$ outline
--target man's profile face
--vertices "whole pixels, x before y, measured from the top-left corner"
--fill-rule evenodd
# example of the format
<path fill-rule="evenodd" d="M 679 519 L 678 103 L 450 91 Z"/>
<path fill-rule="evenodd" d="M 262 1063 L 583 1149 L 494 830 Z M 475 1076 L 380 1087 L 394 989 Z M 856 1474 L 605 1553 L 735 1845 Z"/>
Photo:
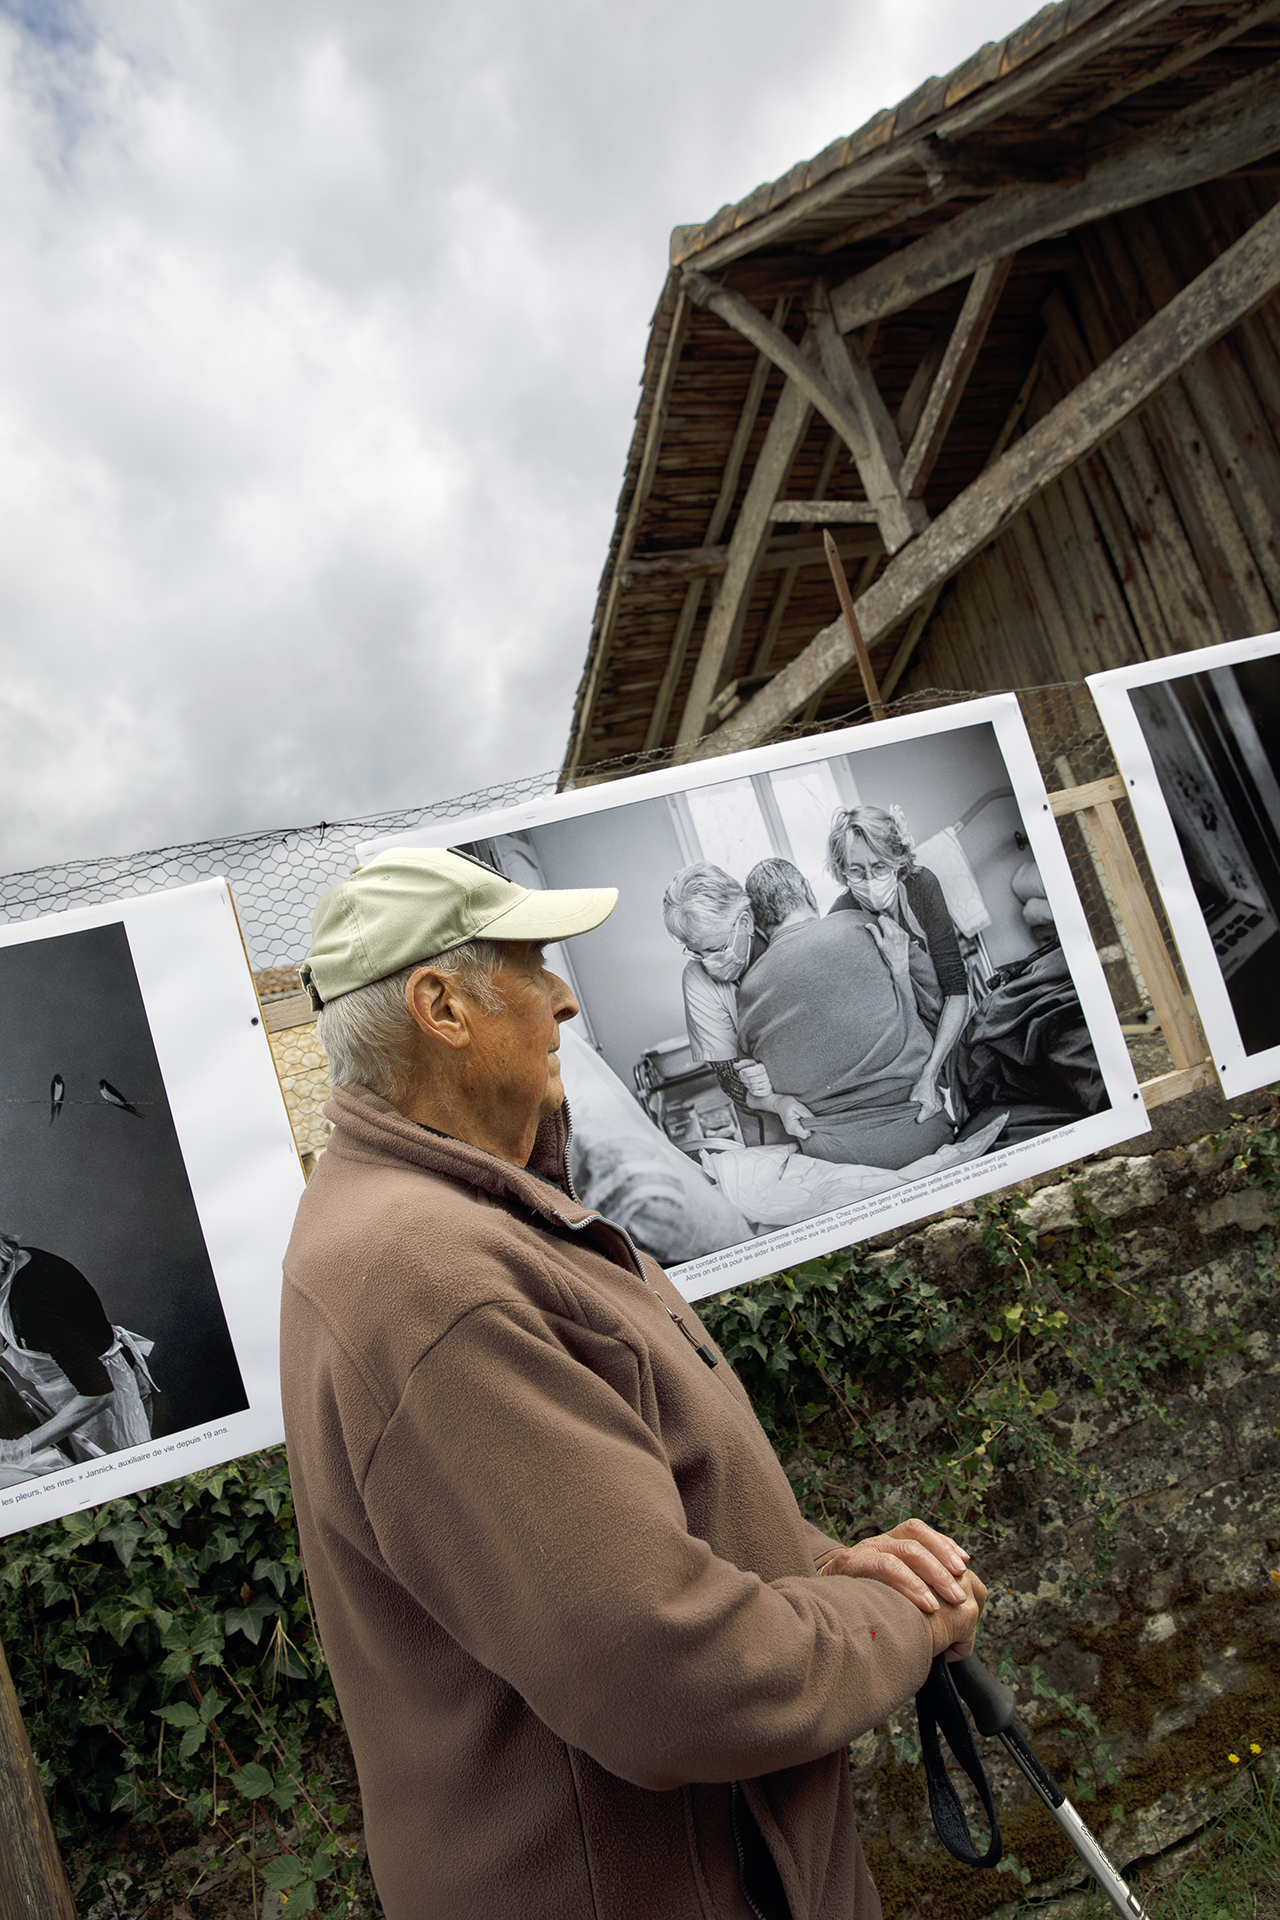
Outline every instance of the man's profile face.
<path fill-rule="evenodd" d="M 720 916 L 690 921 L 684 945 L 687 954 L 698 961 L 712 978 L 729 984 L 740 979 L 749 964 L 754 926 L 750 904 L 744 899 L 739 906 L 733 907 Z"/>
<path fill-rule="evenodd" d="M 502 1003 L 493 1013 L 478 1010 L 473 1039 L 473 1072 L 484 1076 L 490 1096 L 506 1105 L 511 1115 L 541 1118 L 558 1110 L 565 1100 L 558 1056 L 560 1022 L 575 1018 L 579 1006 L 566 983 L 544 966 L 542 945 L 523 942 L 504 942 L 502 964 L 493 981 Z"/>

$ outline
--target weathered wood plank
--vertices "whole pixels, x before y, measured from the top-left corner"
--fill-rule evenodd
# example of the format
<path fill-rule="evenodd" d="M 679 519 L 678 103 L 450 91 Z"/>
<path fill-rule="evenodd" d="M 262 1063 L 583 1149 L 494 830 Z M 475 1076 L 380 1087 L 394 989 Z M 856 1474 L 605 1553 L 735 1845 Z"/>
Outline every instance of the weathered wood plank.
<path fill-rule="evenodd" d="M 316 1015 L 307 992 L 301 991 L 281 995 L 261 1003 L 263 1028 L 268 1034 L 289 1029 L 303 1024 L 314 1023 Z"/>
<path fill-rule="evenodd" d="M 1274 626 L 1274 611 L 1210 444 L 1190 402 L 1187 379 L 1194 369 L 1188 367 L 1179 379 L 1170 383 L 1145 418 L 1144 426 L 1189 536 L 1208 590 L 1228 639 Z M 1125 291 L 1128 310 L 1141 316 L 1150 312 L 1154 300 L 1178 285 L 1153 244 L 1135 253 L 1133 229 L 1142 227 L 1144 216 L 1138 211 L 1082 237 L 1082 256 L 1100 286 L 1108 268 Z"/>
<path fill-rule="evenodd" d="M 1049 485 L 1145 405 L 1193 359 L 1280 285 L 1280 208 L 1275 208 L 1211 265 L 957 497 L 861 597 L 857 610 L 869 647 L 906 617 L 939 582 L 950 576 Z M 815 685 L 832 676 L 843 646 L 845 665 L 854 657 L 842 625 L 827 628 L 734 718 L 733 746 L 764 739 L 811 698 Z M 721 751 L 712 738 L 705 751 Z"/>
<path fill-rule="evenodd" d="M 720 488 L 704 536 L 705 545 L 718 543 L 734 500 L 745 457 L 758 417 L 772 363 L 766 354 L 758 353 L 722 474 Z M 668 656 L 643 741 L 643 750 L 651 750 L 662 743 L 704 591 L 701 579 L 691 581 L 676 624 Z M 775 302 L 771 323 L 781 329 L 791 301 L 785 295 Z"/>
<path fill-rule="evenodd" d="M 1182 0 L 1130 0 L 1130 4 L 1110 7 L 1103 18 L 1069 33 L 1054 49 L 1006 68 L 998 81 L 985 86 L 940 116 L 932 133 L 950 140 L 1000 118 L 1020 101 L 1064 77 L 1111 46 L 1124 43 L 1134 32 L 1176 10 Z M 697 229 L 679 228 L 673 236 L 673 264 L 695 256 L 704 270 L 713 270 L 786 234 L 790 228 L 862 185 L 913 162 L 921 165 L 926 141 L 902 139 L 885 143 L 842 168 L 835 169 L 761 218 L 741 224 L 732 233 L 699 247 L 696 240 Z"/>
<path fill-rule="evenodd" d="M 595 700 L 608 662 L 614 625 L 623 584 L 622 572 L 636 539 L 642 514 L 655 478 L 673 383 L 691 305 L 682 290 L 677 290 L 667 342 L 664 350 L 636 485 L 623 530 L 593 658 L 579 697 L 574 728 L 561 778 L 566 783 L 573 779 L 587 739 Z"/>
<path fill-rule="evenodd" d="M 1183 992 L 1113 802 L 1105 801 L 1077 811 L 1077 816 L 1096 851 L 1122 920 L 1176 1069 L 1197 1068 L 1208 1056 L 1194 1016 L 1188 1010 Z"/>
<path fill-rule="evenodd" d="M 923 494 L 981 348 L 1013 264 L 1013 254 L 1003 260 L 984 265 L 975 273 L 901 468 L 898 482 L 904 495 L 915 498 Z"/>
<path fill-rule="evenodd" d="M 0 1647 L 0 1912 L 6 1920 L 75 1920 L 75 1910 L 50 1821 L 44 1795 L 4 1653 Z"/>
<path fill-rule="evenodd" d="M 910 447 L 954 329 L 960 308 L 957 304 L 953 311 L 940 319 L 912 376 L 895 417 L 895 423 L 901 446 Z"/>
<path fill-rule="evenodd" d="M 940 583 L 921 603 L 912 615 L 903 638 L 895 652 L 891 662 L 881 681 L 881 696 L 886 701 L 890 700 L 907 667 L 910 663 L 945 583 Z"/>
<path fill-rule="evenodd" d="M 714 546 L 675 550 L 667 553 L 640 557 L 630 562 L 627 571 L 630 583 L 652 582 L 658 585 L 716 578 L 724 574 L 732 544 L 719 544 Z M 818 538 L 772 538 L 761 551 L 758 566 L 764 569 L 815 565 L 823 559 L 824 549 Z M 869 528 L 864 532 L 849 532 L 841 535 L 840 546 L 843 557 L 860 556 L 880 545 L 876 533 Z"/>
<path fill-rule="evenodd" d="M 1205 1090 L 1217 1090 L 1219 1083 L 1212 1062 L 1205 1060 L 1196 1066 L 1174 1071 L 1140 1084 L 1139 1091 L 1148 1110 L 1194 1092 Z"/>
<path fill-rule="evenodd" d="M 876 517 L 875 508 L 868 502 L 827 501 L 819 499 L 810 501 L 783 501 L 775 503 L 771 516 L 775 523 L 817 525 L 875 524 Z"/>
<path fill-rule="evenodd" d="M 1131 420 L 1102 444 L 1098 456 L 1116 488 L 1137 545 L 1142 568 L 1162 611 L 1170 644 L 1161 645 L 1158 628 L 1148 628 L 1146 638 L 1155 658 L 1194 645 L 1213 645 L 1225 638 L 1199 564 L 1172 500 L 1142 418 Z M 1092 372 L 1090 357 L 1061 296 L 1055 291 L 1042 309 L 1054 358 L 1060 363 L 1066 393 Z M 1093 323 L 1090 343 L 1100 360 L 1107 350 L 1100 333 L 1101 318 L 1091 312 L 1093 289 L 1082 284 L 1076 290 L 1085 324 Z"/>
<path fill-rule="evenodd" d="M 1210 24 L 1199 32 L 1184 32 L 1170 51 L 1140 70 L 1128 69 L 1116 84 L 1101 87 L 1069 111 L 1049 122 L 1046 131 L 1059 131 L 1106 114 L 1122 102 L 1184 70 L 1189 65 L 1280 13 L 1280 0 L 1262 0 L 1257 6 L 1209 11 Z"/>
<path fill-rule="evenodd" d="M 1095 807 L 1107 802 L 1114 802 L 1128 796 L 1124 778 L 1118 774 L 1056 792 L 1048 795 L 1050 810 L 1056 818 L 1078 813 L 1085 809 Z"/>
<path fill-rule="evenodd" d="M 911 664 L 942 590 L 943 583 L 939 583 L 912 615 L 905 633 L 894 654 L 889 668 L 882 680 L 883 697 L 889 699 Z M 1022 419 L 1041 374 L 1041 356 L 1037 352 L 984 465 L 989 467 L 1004 451 Z M 1030 609 L 1030 616 L 1040 631 L 1032 596 L 1019 594 Z M 899 431 L 902 431 L 906 401 L 898 416 Z M 1011 589 L 1018 594 L 1020 583 L 1014 582 L 1011 575 Z M 1002 556 L 1007 571 L 1008 557 Z"/>
<path fill-rule="evenodd" d="M 832 384 L 825 364 L 817 365 L 779 328 L 774 326 L 747 298 L 719 286 L 702 273 L 687 268 L 682 275 L 682 285 L 689 298 L 710 310 L 759 348 L 842 437 L 861 466 L 869 452 L 860 416 L 847 397 Z"/>
<path fill-rule="evenodd" d="M 844 339 L 837 328 L 825 284 L 818 280 L 811 291 L 808 312 L 822 367 L 829 383 L 856 412 L 862 435 L 862 449 L 850 446 L 865 493 L 873 507 L 886 550 L 892 555 L 905 545 L 928 519 L 921 505 L 907 505 L 899 481 L 902 462 L 902 445 L 871 371 L 863 343 L 855 337 Z"/>
<path fill-rule="evenodd" d="M 1102 153 L 1078 183 L 1007 188 L 842 284 L 831 296 L 837 323 L 844 333 L 900 310 L 977 271 L 980 266 L 1054 234 L 1090 223 L 1105 215 L 1207 180 L 1272 152 L 1280 143 L 1280 64 L 1246 76 L 1207 100 Z"/>
<path fill-rule="evenodd" d="M 1280 561 L 1275 552 L 1276 517 L 1274 485 L 1268 492 L 1255 475 L 1254 464 L 1263 454 L 1257 422 L 1245 416 L 1237 424 L 1232 418 L 1233 377 L 1240 369 L 1228 341 L 1222 341 L 1184 371 L 1181 382 L 1195 420 L 1212 451 L 1221 498 L 1238 525 L 1247 547 L 1241 547 L 1237 564 L 1251 556 L 1270 599 L 1272 614 L 1280 604 Z M 1178 291 L 1179 283 L 1149 210 L 1135 208 L 1122 222 L 1126 243 L 1154 304 L 1162 305 Z"/>
<path fill-rule="evenodd" d="M 777 584 L 767 617 L 765 627 L 749 666 L 749 675 L 763 673 L 769 664 L 799 571 L 797 564 L 784 569 Z M 831 432 L 813 491 L 814 499 L 821 499 L 825 494 L 842 452 L 847 452 L 839 435 Z"/>
<path fill-rule="evenodd" d="M 771 531 L 771 512 L 809 425 L 812 408 L 809 400 L 794 382 L 788 381 L 782 392 L 744 498 L 730 543 L 720 593 L 711 611 L 677 735 L 677 748 L 685 748 L 702 735 L 708 707 L 718 688 L 724 666 L 738 642 L 756 568 Z"/>

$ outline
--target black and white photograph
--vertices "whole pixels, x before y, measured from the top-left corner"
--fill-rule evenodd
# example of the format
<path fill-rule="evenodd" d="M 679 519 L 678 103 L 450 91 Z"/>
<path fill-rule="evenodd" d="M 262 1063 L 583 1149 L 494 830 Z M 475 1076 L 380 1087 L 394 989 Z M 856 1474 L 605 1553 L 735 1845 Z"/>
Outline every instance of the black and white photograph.
<path fill-rule="evenodd" d="M 1226 1096 L 1232 1098 L 1280 1077 L 1280 997 L 1275 990 L 1280 962 L 1280 634 L 1272 633 L 1093 676 L 1090 685 L 1124 777 Z"/>
<path fill-rule="evenodd" d="M 274 1367 L 281 1253 L 302 1180 L 227 888 L 219 882 L 0 929 L 0 1531 L 5 1533 L 230 1457 L 281 1435 Z"/>
<path fill-rule="evenodd" d="M 1147 1125 L 1129 1060 L 1014 697 L 999 697 L 912 717 L 634 778 L 414 834 L 415 843 L 455 845 L 528 887 L 618 886 L 619 905 L 600 928 L 552 950 L 547 964 L 569 981 L 581 1013 L 561 1030 L 560 1059 L 573 1122 L 572 1167 L 576 1189 L 672 1271 L 691 1299 L 776 1269 L 794 1255 L 837 1247 L 1131 1136 Z M 392 842 L 361 848 L 366 860 Z"/>

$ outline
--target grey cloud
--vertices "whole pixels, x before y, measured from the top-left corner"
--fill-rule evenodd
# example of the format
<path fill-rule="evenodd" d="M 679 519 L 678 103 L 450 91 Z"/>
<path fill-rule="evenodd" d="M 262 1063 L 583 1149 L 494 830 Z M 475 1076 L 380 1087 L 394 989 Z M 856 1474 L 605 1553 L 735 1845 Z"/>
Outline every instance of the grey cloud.
<path fill-rule="evenodd" d="M 479 0 L 468 6 L 172 0 L 9 1 L 0 19 L 0 868 L 409 804 L 555 764 L 562 750 L 632 424 L 645 337 L 672 224 L 705 217 L 1015 23 L 1022 9 L 986 0 L 960 17 L 940 0 L 811 0 L 802 37 L 779 34 L 776 6 L 699 0 Z"/>

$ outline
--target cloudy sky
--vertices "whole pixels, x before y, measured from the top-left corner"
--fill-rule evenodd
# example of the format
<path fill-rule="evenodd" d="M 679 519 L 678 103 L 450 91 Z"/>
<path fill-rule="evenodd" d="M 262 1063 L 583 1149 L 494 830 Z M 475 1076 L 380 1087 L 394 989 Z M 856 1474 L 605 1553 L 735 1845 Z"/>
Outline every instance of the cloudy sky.
<path fill-rule="evenodd" d="M 788 38 L 776 0 L 466 0 L 0 0 L 0 869 L 413 804 L 556 764 L 562 753 L 628 442 L 646 334 L 674 225 L 707 217 L 1019 23 L 1030 0 L 808 0 Z"/>

